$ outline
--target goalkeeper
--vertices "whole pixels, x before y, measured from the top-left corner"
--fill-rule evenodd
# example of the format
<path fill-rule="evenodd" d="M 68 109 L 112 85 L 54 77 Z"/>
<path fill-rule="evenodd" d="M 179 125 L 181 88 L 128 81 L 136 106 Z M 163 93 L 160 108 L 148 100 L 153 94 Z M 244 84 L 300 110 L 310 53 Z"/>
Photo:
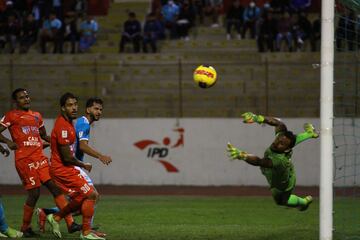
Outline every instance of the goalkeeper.
<path fill-rule="evenodd" d="M 295 187 L 296 181 L 296 176 L 293 164 L 291 160 L 292 152 L 292 148 L 301 142 L 311 138 L 318 138 L 319 134 L 315 130 L 311 123 L 306 123 L 304 127 L 305 132 L 295 135 L 290 131 L 288 131 L 286 125 L 278 119 L 271 117 L 265 117 L 261 115 L 256 115 L 250 112 L 242 114 L 244 123 L 255 123 L 262 124 L 264 123 L 275 127 L 275 133 L 276 137 L 272 144 L 266 150 L 263 158 L 253 155 L 232 146 L 229 142 L 226 149 L 230 157 L 233 161 L 234 159 L 246 161 L 249 164 L 260 167 L 262 173 L 266 178 L 270 186 L 271 192 L 276 204 L 290 207 L 297 208 L 301 211 L 305 211 L 313 201 L 312 196 L 307 196 L 303 198 L 297 196 L 292 193 Z"/>

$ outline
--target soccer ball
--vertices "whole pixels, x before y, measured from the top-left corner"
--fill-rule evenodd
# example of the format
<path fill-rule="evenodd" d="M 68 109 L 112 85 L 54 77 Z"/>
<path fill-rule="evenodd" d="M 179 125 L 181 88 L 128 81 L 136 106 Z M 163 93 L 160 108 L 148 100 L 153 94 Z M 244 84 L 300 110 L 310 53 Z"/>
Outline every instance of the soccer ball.
<path fill-rule="evenodd" d="M 216 70 L 211 66 L 201 65 L 200 66 L 196 68 L 193 74 L 193 78 L 197 86 L 201 87 L 202 88 L 209 88 L 213 86 L 216 82 L 217 76 Z"/>

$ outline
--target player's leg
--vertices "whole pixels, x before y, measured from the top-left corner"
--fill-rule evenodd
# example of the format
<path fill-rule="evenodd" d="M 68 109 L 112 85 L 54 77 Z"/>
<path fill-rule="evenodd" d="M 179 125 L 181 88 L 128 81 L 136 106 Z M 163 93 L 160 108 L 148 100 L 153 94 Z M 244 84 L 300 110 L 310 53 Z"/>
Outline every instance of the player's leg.
<path fill-rule="evenodd" d="M 92 187 L 97 197 L 96 199 L 96 205 L 99 200 L 99 194 L 96 188 L 95 187 L 93 182 L 89 175 L 82 169 L 78 167 L 76 167 L 77 171 L 78 169 L 82 177 L 88 184 L 88 185 Z M 95 210 L 93 216 L 93 218 L 91 220 L 91 225 L 93 230 L 97 230 L 98 228 L 99 227 L 95 227 L 93 223 L 94 223 L 94 219 L 96 210 L 96 206 L 95 204 Z M 97 231 L 98 235 L 106 236 L 101 233 L 102 232 L 98 232 Z"/>
<path fill-rule="evenodd" d="M 40 195 L 40 187 L 35 187 L 37 188 L 32 188 L 27 190 L 28 195 L 25 203 L 23 209 L 23 222 L 21 228 L 22 233 L 23 231 L 24 237 L 39 237 L 39 234 L 36 233 L 32 230 L 31 223 L 34 210 L 35 207 Z"/>
<path fill-rule="evenodd" d="M 79 173 L 68 171 L 63 171 L 65 172 L 60 172 L 52 174 L 52 178 L 55 184 L 60 188 L 62 192 L 67 192 L 71 193 L 71 199 L 69 203 L 64 207 L 60 207 L 60 212 L 53 214 L 49 214 L 47 217 L 47 221 L 50 225 L 52 232 L 56 237 L 60 238 L 61 234 L 59 224 L 60 221 L 68 215 L 76 211 L 81 208 L 82 203 L 86 196 L 81 193 L 80 188 L 85 183 L 86 183 L 84 179 L 77 174 Z"/>
<path fill-rule="evenodd" d="M 23 220 L 21 230 L 25 237 L 38 237 L 39 235 L 34 232 L 31 227 L 31 222 L 35 206 L 40 195 L 40 190 L 41 182 L 35 167 L 36 165 L 32 159 L 24 159 L 21 161 L 16 161 L 15 164 L 16 169 L 25 189 L 27 192 L 27 198 L 25 203 L 23 207 Z"/>
<path fill-rule="evenodd" d="M 52 180 L 47 180 L 49 181 L 44 182 L 44 184 L 48 189 L 53 196 L 58 209 L 57 210 L 53 208 L 54 213 L 61 211 L 59 209 L 63 209 L 64 208 L 68 205 L 68 201 L 66 200 L 65 196 Z M 81 227 L 81 226 L 75 223 L 73 218 L 71 214 L 69 214 L 64 217 L 64 219 L 67 225 L 68 231 L 70 233 L 77 232 L 75 231 L 80 231 Z M 53 213 L 48 213 L 51 214 Z"/>
<path fill-rule="evenodd" d="M 275 188 L 272 188 L 271 191 L 272 191 L 272 195 L 275 201 L 278 205 L 281 205 L 294 208 L 297 208 L 302 211 L 306 210 L 312 202 L 312 197 L 308 196 L 304 198 L 298 197 L 297 195 L 293 194 L 292 195 L 292 191 L 281 191 Z"/>
<path fill-rule="evenodd" d="M 0 232 L 3 233 L 8 229 L 8 225 L 6 223 L 5 218 L 5 214 L 3 206 L 1 200 L 0 201 Z"/>
<path fill-rule="evenodd" d="M 13 238 L 21 238 L 23 235 L 23 233 L 12 228 L 7 225 L 5 218 L 5 214 L 4 209 L 0 198 L 0 237 L 4 237 L 4 238 L 8 237 Z"/>
<path fill-rule="evenodd" d="M 103 237 L 107 236 L 105 234 L 92 231 L 91 226 L 91 219 L 93 218 L 95 207 L 96 202 L 98 198 L 98 194 L 93 189 L 91 193 L 87 195 L 86 199 L 83 201 L 81 211 L 82 211 L 83 219 L 83 226 L 82 233 L 80 238 L 83 239 L 96 239 L 101 240 L 106 238 Z"/>

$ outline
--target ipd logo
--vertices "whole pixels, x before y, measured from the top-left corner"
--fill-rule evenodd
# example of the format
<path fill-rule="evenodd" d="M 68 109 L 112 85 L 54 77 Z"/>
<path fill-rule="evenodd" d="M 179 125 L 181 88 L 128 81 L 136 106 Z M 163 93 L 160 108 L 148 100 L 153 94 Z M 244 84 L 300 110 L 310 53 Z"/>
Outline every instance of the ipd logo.
<path fill-rule="evenodd" d="M 176 148 L 183 147 L 184 145 L 184 131 L 186 131 L 182 128 L 178 128 L 173 130 L 179 133 L 179 136 L 175 143 L 176 144 L 171 145 L 171 139 L 168 137 L 163 138 L 162 143 L 160 143 L 156 141 L 147 139 L 139 141 L 135 143 L 133 145 L 141 150 L 146 150 L 147 148 L 147 158 L 157 160 L 155 161 L 160 162 L 167 171 L 168 172 L 179 172 L 179 170 L 172 164 L 166 160 L 163 159 L 167 157 L 168 157 L 170 153 L 170 149 L 174 149 Z"/>

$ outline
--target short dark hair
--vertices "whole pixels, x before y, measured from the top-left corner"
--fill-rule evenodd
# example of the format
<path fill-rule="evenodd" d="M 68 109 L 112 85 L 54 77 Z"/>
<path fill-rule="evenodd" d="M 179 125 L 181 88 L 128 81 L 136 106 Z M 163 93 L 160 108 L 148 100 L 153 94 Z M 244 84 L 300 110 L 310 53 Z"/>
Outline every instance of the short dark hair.
<path fill-rule="evenodd" d="M 61 107 L 65 106 L 67 100 L 70 99 L 74 99 L 78 100 L 78 98 L 73 94 L 69 92 L 68 92 L 64 94 L 63 94 L 60 99 L 60 105 Z"/>
<path fill-rule="evenodd" d="M 135 18 L 136 16 L 135 12 L 129 12 L 128 15 L 130 17 Z"/>
<path fill-rule="evenodd" d="M 26 89 L 22 88 L 18 88 L 16 89 L 12 92 L 12 96 L 11 94 L 13 100 L 16 100 L 17 99 L 17 95 L 19 92 L 28 91 Z"/>
<path fill-rule="evenodd" d="M 287 137 L 287 138 L 291 140 L 289 148 L 293 148 L 295 146 L 296 142 L 296 135 L 291 131 L 287 131 L 282 134 Z"/>
<path fill-rule="evenodd" d="M 102 105 L 103 105 L 103 100 L 99 98 L 95 97 L 91 97 L 93 98 L 89 98 L 86 103 L 86 108 L 91 107 L 95 104 L 93 103 L 96 103 Z"/>

